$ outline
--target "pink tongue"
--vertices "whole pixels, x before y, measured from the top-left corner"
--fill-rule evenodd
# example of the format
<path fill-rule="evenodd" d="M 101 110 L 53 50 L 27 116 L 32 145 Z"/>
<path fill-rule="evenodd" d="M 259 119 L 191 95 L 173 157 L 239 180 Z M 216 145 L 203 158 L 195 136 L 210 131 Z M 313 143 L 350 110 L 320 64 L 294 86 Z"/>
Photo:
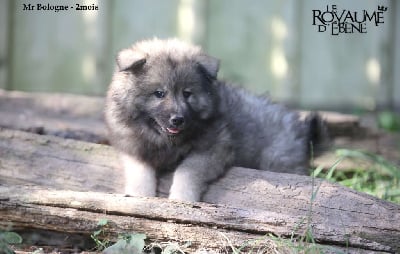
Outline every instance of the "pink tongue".
<path fill-rule="evenodd" d="M 180 131 L 179 129 L 173 128 L 167 128 L 167 131 L 170 133 L 174 134 L 178 134 Z"/>

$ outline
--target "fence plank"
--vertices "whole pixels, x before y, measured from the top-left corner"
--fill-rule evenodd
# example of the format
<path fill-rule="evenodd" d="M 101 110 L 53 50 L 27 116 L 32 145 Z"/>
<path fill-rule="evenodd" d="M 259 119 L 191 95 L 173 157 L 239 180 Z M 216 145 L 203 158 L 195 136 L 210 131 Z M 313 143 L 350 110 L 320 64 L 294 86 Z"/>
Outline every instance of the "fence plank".
<path fill-rule="evenodd" d="M 114 1 L 112 18 L 113 17 L 111 29 L 113 41 L 112 42 L 112 49 L 114 53 L 123 48 L 129 47 L 135 41 L 152 38 L 156 36 L 161 38 L 172 37 L 177 34 L 177 12 L 179 5 L 179 1 L 177 0 L 170 1 L 156 0 L 143 1 L 137 0 L 132 1 L 128 0 Z"/>
<path fill-rule="evenodd" d="M 293 10 L 296 4 L 292 1 L 278 1 L 266 2 L 260 1 L 250 4 L 238 0 L 233 1 L 210 1 L 208 18 L 209 22 L 208 31 L 207 50 L 212 54 L 222 59 L 221 72 L 222 77 L 250 88 L 259 93 L 269 92 L 279 99 L 287 99 L 292 97 L 292 92 L 296 90 L 296 78 L 291 71 L 288 61 L 294 61 L 295 53 L 287 52 L 295 43 L 297 39 L 292 36 L 295 29 L 295 16 Z M 294 44 L 287 45 L 288 40 L 292 40 Z"/>
<path fill-rule="evenodd" d="M 388 79 L 389 75 L 386 71 L 391 63 L 391 53 L 385 49 L 390 40 L 390 21 L 394 13 L 386 12 L 384 16 L 385 23 L 377 27 L 372 23 L 367 22 L 367 34 L 342 34 L 334 36 L 329 33 L 317 33 L 317 26 L 312 26 L 312 10 L 326 10 L 327 6 L 331 7 L 332 1 L 309 0 L 304 3 L 302 11 L 304 16 L 302 22 L 303 40 L 301 44 L 302 59 L 300 68 L 302 69 L 301 83 L 302 85 L 301 104 L 310 107 L 321 105 L 325 107 L 353 107 L 373 110 L 379 104 L 387 105 L 391 100 L 388 96 L 387 92 L 391 84 Z M 341 0 L 335 2 L 340 13 L 343 9 L 361 12 L 365 9 L 370 12 L 377 10 L 378 1 L 364 1 L 361 6 L 355 2 Z M 392 4 L 387 3 L 389 10 Z"/>
<path fill-rule="evenodd" d="M 243 85 L 259 93 L 269 92 L 273 98 L 305 107 L 330 109 L 344 107 L 350 108 L 373 109 L 377 106 L 399 105 L 400 91 L 398 68 L 400 59 L 398 44 L 399 36 L 395 29 L 399 26 L 399 4 L 393 1 L 385 3 L 390 11 L 384 13 L 384 23 L 377 27 L 368 22 L 368 34 L 348 34 L 333 36 L 326 33 L 318 33 L 312 23 L 312 9 L 325 9 L 329 1 L 310 0 L 303 4 L 294 0 L 247 3 L 239 0 L 208 1 L 201 4 L 190 0 L 110 1 L 98 0 L 99 10 L 82 12 L 23 11 L 23 0 L 1 2 L 4 6 L 10 3 L 15 8 L 12 14 L 13 28 L 11 66 L 7 66 L 12 83 L 5 85 L 5 67 L 0 69 L 0 87 L 31 91 L 52 91 L 97 94 L 104 94 L 113 70 L 114 56 L 119 49 L 127 47 L 135 41 L 156 36 L 163 38 L 177 36 L 202 44 L 209 53 L 222 59 L 221 77 Z M 344 0 L 337 0 L 337 8 L 360 12 L 364 9 L 371 12 L 377 9 L 379 0 L 364 1 L 362 5 Z M 1 36 L 0 48 L 5 47 L 8 40 L 5 36 Z M 0 33 L 4 34 L 6 22 L 1 22 Z M 47 4 L 46 0 L 35 0 L 33 4 Z M 0 49 L 0 58 L 4 58 L 5 50 Z M 56 4 L 71 4 L 66 0 L 62 0 Z M 7 15 L 0 15 L 3 21 Z"/>
<path fill-rule="evenodd" d="M 392 79 L 393 89 L 392 98 L 394 102 L 394 105 L 398 112 L 400 112 L 400 72 L 397 70 L 400 70 L 400 51 L 398 46 L 396 45 L 400 45 L 400 34 L 399 30 L 400 26 L 400 3 L 396 1 L 394 2 L 393 3 L 393 13 L 397 13 L 394 16 L 395 21 L 393 25 L 392 26 L 392 33 L 395 37 L 394 38 L 392 50 L 390 50 L 393 55 L 392 64 L 391 68 L 393 71 L 393 81 Z"/>
<path fill-rule="evenodd" d="M 96 52 L 97 44 L 102 42 L 106 39 L 96 29 L 96 23 L 106 16 L 100 11 L 81 11 L 73 10 L 63 11 L 23 10 L 23 5 L 27 1 L 13 1 L 15 12 L 13 16 L 14 28 L 13 40 L 15 43 L 12 58 L 13 65 L 11 69 L 12 81 L 12 88 L 17 90 L 38 91 L 65 91 L 77 93 L 95 93 L 104 92 L 105 86 L 97 85 L 96 74 L 97 69 Z M 71 1 L 63 0 L 57 2 L 57 5 L 71 5 Z M 37 0 L 32 5 L 40 4 L 47 5 L 49 1 Z M 103 0 L 99 5 L 100 10 L 104 9 Z"/>
<path fill-rule="evenodd" d="M 1 1 L 0 4 L 0 88 L 4 89 L 8 87 L 7 80 L 7 79 L 9 64 L 8 39 L 9 25 L 9 1 L 7 0 L 5 1 Z"/>

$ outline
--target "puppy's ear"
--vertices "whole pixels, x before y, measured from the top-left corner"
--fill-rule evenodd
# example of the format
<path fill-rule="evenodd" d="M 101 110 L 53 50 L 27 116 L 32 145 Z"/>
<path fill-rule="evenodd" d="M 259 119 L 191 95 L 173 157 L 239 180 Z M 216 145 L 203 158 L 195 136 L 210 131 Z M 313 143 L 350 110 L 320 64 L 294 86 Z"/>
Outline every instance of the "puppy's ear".
<path fill-rule="evenodd" d="M 128 48 L 123 50 L 119 52 L 116 60 L 118 65 L 119 71 L 125 71 L 130 70 L 135 71 L 140 69 L 146 62 L 146 56 L 144 53 L 135 51 L 132 49 Z"/>
<path fill-rule="evenodd" d="M 207 75 L 208 75 L 214 79 L 217 77 L 217 74 L 219 70 L 219 59 L 203 54 L 198 56 L 197 57 L 196 59 L 203 71 L 205 71 Z"/>

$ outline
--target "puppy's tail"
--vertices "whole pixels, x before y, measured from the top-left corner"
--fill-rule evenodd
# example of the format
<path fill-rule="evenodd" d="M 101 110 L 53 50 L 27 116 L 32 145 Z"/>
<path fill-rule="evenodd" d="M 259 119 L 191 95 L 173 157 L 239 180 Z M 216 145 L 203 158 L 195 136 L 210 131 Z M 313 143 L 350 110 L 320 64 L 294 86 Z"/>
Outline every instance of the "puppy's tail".
<path fill-rule="evenodd" d="M 331 143 L 326 122 L 322 119 L 321 115 L 316 112 L 311 112 L 305 119 L 305 123 L 308 127 L 308 138 L 309 142 L 308 147 L 308 153 L 310 157 L 314 157 L 319 155 L 328 149 Z"/>

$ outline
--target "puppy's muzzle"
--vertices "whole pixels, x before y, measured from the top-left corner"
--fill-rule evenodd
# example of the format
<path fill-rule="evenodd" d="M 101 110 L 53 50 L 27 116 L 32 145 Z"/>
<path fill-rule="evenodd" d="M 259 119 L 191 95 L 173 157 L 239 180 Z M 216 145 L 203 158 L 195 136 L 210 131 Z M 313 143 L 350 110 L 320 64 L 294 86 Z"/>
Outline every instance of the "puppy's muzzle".
<path fill-rule="evenodd" d="M 185 121 L 185 120 L 183 116 L 174 114 L 170 117 L 169 122 L 171 126 L 176 128 L 181 127 L 184 125 Z"/>

